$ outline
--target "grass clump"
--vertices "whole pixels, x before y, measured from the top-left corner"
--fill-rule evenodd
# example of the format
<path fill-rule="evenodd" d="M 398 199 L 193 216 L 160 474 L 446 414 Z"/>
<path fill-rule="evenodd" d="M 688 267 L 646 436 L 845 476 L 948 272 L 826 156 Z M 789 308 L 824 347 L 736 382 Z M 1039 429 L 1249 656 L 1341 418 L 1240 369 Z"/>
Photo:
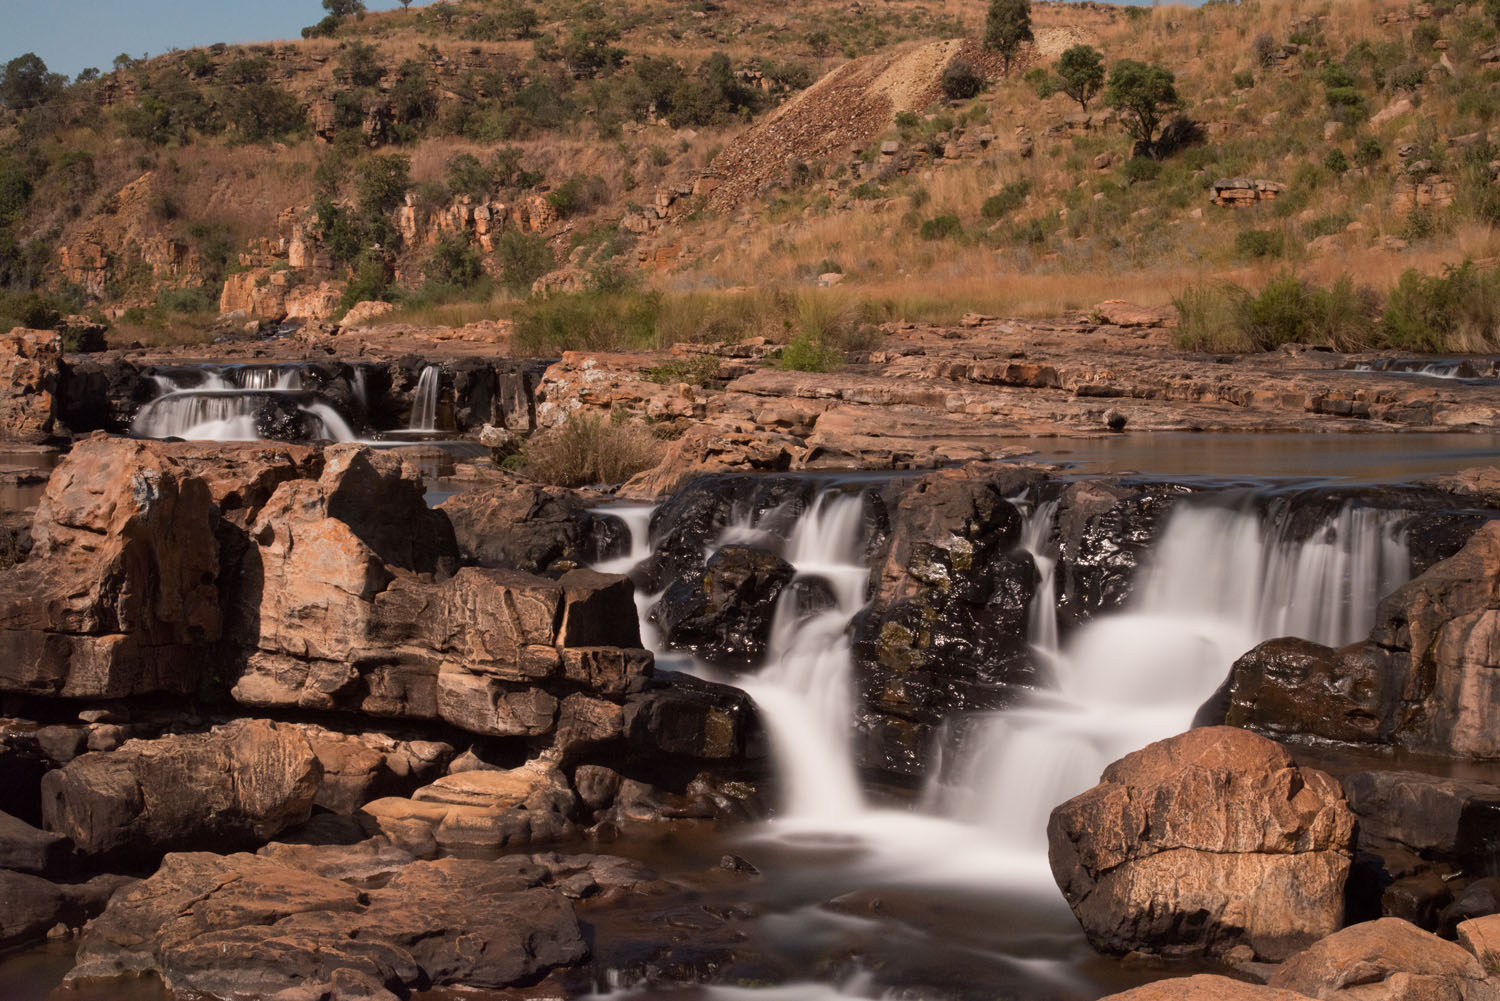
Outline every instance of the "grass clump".
<path fill-rule="evenodd" d="M 835 348 L 825 343 L 821 339 L 805 334 L 796 337 L 784 347 L 778 360 L 778 366 L 784 370 L 812 372 L 828 372 L 839 368 L 845 361 L 844 355 Z"/>
<path fill-rule="evenodd" d="M 630 418 L 620 410 L 608 415 L 574 414 L 560 427 L 537 433 L 528 441 L 514 464 L 526 475 L 540 482 L 566 487 L 619 483 L 656 465 L 663 451 L 663 443 L 644 423 Z"/>
<path fill-rule="evenodd" d="M 701 387 L 708 386 L 717 379 L 720 366 L 720 360 L 718 355 L 698 355 L 690 359 L 677 359 L 646 369 L 643 374 L 649 381 L 659 384 L 678 384 L 683 383 Z"/>
<path fill-rule="evenodd" d="M 1189 350 L 1229 352 L 1267 351 L 1291 343 L 1327 346 L 1344 352 L 1369 348 L 1374 338 L 1379 300 L 1370 289 L 1359 287 L 1346 275 L 1325 289 L 1286 272 L 1271 279 L 1258 294 L 1231 282 L 1191 286 L 1173 301 L 1181 317 L 1175 344 Z"/>

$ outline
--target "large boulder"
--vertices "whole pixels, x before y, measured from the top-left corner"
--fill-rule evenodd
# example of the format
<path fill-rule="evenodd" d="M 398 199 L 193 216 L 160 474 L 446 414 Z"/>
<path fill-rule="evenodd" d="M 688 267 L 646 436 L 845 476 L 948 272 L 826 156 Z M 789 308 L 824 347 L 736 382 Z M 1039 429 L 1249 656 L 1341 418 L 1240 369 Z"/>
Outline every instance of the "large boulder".
<path fill-rule="evenodd" d="M 62 369 L 61 339 L 55 331 L 16 328 L 0 339 L 0 427 L 0 435 L 9 440 L 31 442 L 41 441 L 53 433 L 58 410 L 58 398 Z"/>
<path fill-rule="evenodd" d="M 189 692 L 197 689 L 207 648 L 220 639 L 218 512 L 208 485 L 190 467 L 156 444 L 96 436 L 77 445 L 53 472 L 32 524 L 33 549 L 27 560 L 0 577 L 0 691 L 62 696 L 114 698 L 160 692 Z"/>
<path fill-rule="evenodd" d="M 353 996 L 384 999 L 418 988 L 462 987 L 491 990 L 534 983 L 551 970 L 580 963 L 589 953 L 568 897 L 551 885 L 563 870 L 526 859 L 417 861 L 404 866 L 379 889 L 365 890 L 264 856 L 195 853 L 170 855 L 150 879 L 117 895 L 85 932 L 69 983 L 104 983 L 149 973 L 159 976 L 170 991 L 217 998 Z"/>
<path fill-rule="evenodd" d="M 320 786 L 323 769 L 304 735 L 294 726 L 258 720 L 237 720 L 204 733 L 128 741 L 115 751 L 86 753 L 42 778 L 44 826 L 71 839 L 78 851 L 90 855 L 149 859 L 171 849 L 200 844 L 235 845 L 259 843 L 308 818 Z"/>
<path fill-rule="evenodd" d="M 1472 953 L 1398 918 L 1385 918 L 1350 926 L 1321 940 L 1288 959 L 1270 978 L 1268 986 L 1322 999 L 1402 998 L 1462 1001 L 1500 998 L 1500 988 L 1484 981 L 1486 972 Z"/>
<path fill-rule="evenodd" d="M 1208 726 L 1150 745 L 1107 767 L 1099 785 L 1054 809 L 1048 825 L 1049 858 L 1055 878 L 1093 946 L 1104 951 L 1219 956 L 1246 944 L 1262 959 L 1279 960 L 1337 929 L 1342 922 L 1345 884 L 1353 851 L 1354 819 L 1336 782 L 1323 772 L 1297 767 L 1279 744 L 1239 729 Z"/>

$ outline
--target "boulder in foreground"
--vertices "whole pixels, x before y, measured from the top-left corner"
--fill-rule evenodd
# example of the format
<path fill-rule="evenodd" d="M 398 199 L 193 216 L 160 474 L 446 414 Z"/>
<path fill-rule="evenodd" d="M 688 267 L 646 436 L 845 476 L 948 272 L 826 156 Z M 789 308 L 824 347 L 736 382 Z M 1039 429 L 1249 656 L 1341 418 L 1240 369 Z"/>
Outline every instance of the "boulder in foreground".
<path fill-rule="evenodd" d="M 1280 960 L 1340 928 L 1354 836 L 1354 820 L 1337 782 L 1318 770 L 1297 768 L 1280 744 L 1228 726 L 1197 729 L 1136 751 L 1107 768 L 1099 785 L 1054 809 L 1048 826 L 1049 858 L 1056 879 L 1091 943 L 1103 952 L 1222 956 L 1235 946 L 1248 945 L 1261 960 Z"/>

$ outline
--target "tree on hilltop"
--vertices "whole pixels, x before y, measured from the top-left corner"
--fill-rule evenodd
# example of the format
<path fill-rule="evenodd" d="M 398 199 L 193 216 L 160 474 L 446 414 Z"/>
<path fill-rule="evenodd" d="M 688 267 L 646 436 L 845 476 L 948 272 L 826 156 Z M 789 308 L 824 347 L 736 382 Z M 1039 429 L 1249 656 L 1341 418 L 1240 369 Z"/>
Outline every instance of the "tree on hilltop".
<path fill-rule="evenodd" d="M 1055 69 L 1061 82 L 1061 90 L 1071 98 L 1079 102 L 1083 111 L 1087 113 L 1089 100 L 1098 94 L 1104 83 L 1105 75 L 1102 54 L 1087 44 L 1078 44 L 1064 51 L 1055 65 Z"/>
<path fill-rule="evenodd" d="M 50 72 L 44 61 L 34 53 L 29 52 L 8 61 L 0 75 L 0 101 L 12 109 L 24 109 L 34 107 L 56 96 L 66 82 L 64 77 Z"/>
<path fill-rule="evenodd" d="M 1008 74 L 1011 63 L 1023 42 L 1032 41 L 1034 37 L 1031 26 L 1031 0 L 991 0 L 987 16 L 983 47 L 998 52 L 1002 58 L 1004 71 Z"/>
<path fill-rule="evenodd" d="M 1156 132 L 1167 112 L 1178 107 L 1180 103 L 1175 87 L 1175 76 L 1161 66 L 1124 58 L 1113 65 L 1105 94 L 1105 103 L 1120 112 L 1123 126 L 1145 151 L 1155 155 Z"/>
<path fill-rule="evenodd" d="M 363 17 L 367 11 L 363 0 L 322 0 L 322 6 L 332 17 L 343 19 L 351 17 Z"/>

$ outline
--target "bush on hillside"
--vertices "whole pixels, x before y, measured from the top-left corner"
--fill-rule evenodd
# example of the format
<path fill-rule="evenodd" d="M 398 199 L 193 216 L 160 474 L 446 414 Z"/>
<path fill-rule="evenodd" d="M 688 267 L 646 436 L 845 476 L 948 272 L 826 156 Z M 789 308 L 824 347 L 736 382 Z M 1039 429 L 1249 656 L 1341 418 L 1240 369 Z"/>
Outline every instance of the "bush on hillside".
<path fill-rule="evenodd" d="M 945 96 L 951 100 L 966 100 L 976 96 L 984 89 L 984 79 L 969 62 L 957 59 L 943 71 L 941 78 L 941 88 Z"/>
<path fill-rule="evenodd" d="M 920 227 L 919 236 L 925 240 L 935 240 L 944 239 L 961 235 L 963 229 L 962 224 L 957 216 L 949 215 L 942 215 L 925 220 Z"/>
<path fill-rule="evenodd" d="M 513 294 L 524 295 L 529 293 L 534 282 L 552 269 L 554 264 L 553 254 L 545 238 L 537 234 L 527 234 L 514 229 L 508 229 L 501 234 L 495 252 L 502 283 Z"/>
<path fill-rule="evenodd" d="M 1029 181 L 1021 180 L 1006 184 L 998 193 L 987 198 L 981 206 L 981 214 L 988 219 L 997 219 L 1002 218 L 1021 206 L 1030 193 L 1031 186 Z"/>
<path fill-rule="evenodd" d="M 1410 350 L 1440 352 L 1472 352 L 1493 351 L 1500 347 L 1500 268 L 1482 270 L 1472 262 L 1468 261 L 1457 267 L 1448 267 L 1440 276 L 1425 275 L 1413 269 L 1404 273 L 1390 294 L 1380 325 L 1381 338 L 1390 346 Z"/>

